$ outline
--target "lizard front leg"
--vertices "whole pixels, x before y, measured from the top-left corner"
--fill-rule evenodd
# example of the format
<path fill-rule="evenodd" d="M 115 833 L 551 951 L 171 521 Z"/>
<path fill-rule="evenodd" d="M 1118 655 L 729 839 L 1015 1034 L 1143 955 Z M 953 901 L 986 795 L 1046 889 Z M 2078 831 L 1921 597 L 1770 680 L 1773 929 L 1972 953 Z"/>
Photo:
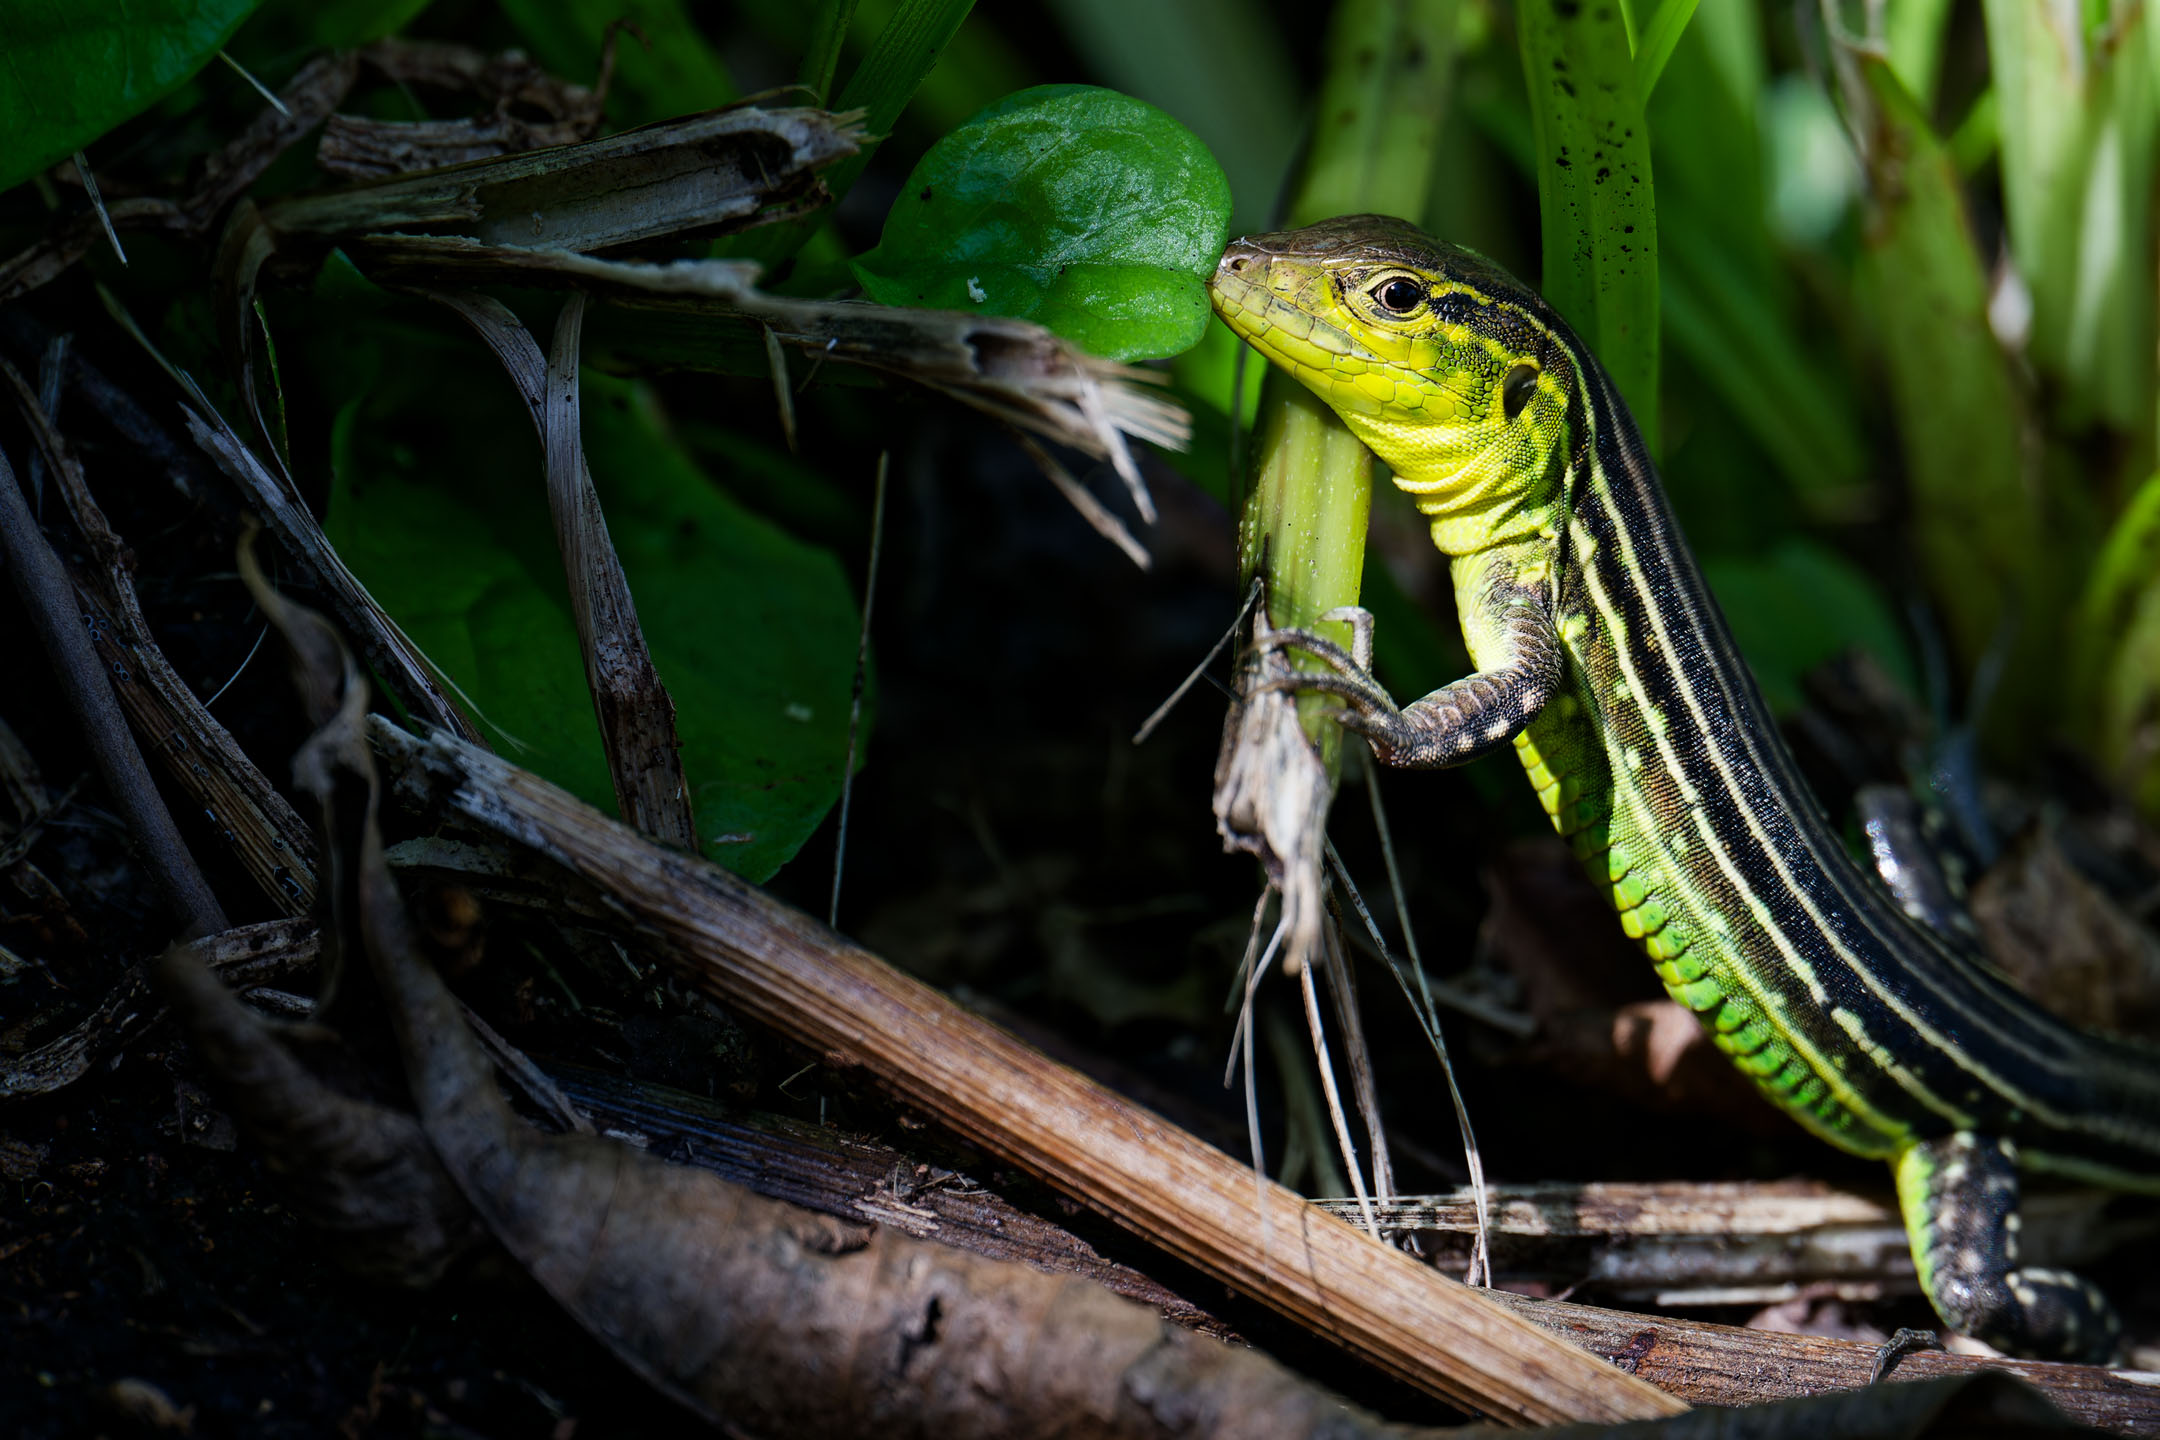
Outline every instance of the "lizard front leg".
<path fill-rule="evenodd" d="M 1482 556 L 1457 562 L 1458 604 L 1477 671 L 1400 708 L 1359 661 L 1333 642 L 1305 630 L 1269 631 L 1260 641 L 1267 649 L 1298 648 L 1326 662 L 1332 669 L 1270 682 L 1275 688 L 1322 692 L 1343 698 L 1349 706 L 1336 717 L 1346 728 L 1366 736 L 1382 763 L 1401 768 L 1439 768 L 1460 765 L 1508 746 L 1559 690 L 1565 674 L 1564 650 L 1540 586 L 1520 581 L 1506 557 Z"/>
<path fill-rule="evenodd" d="M 2065 1270 L 2018 1266 L 2019 1180 L 2013 1147 L 2001 1138 L 1962 1132 L 1908 1145 L 1893 1162 L 1900 1203 L 1921 1285 L 1944 1322 L 2009 1354 L 2104 1364 L 2117 1350 L 2121 1326 L 2109 1301 L 2090 1281 Z"/>

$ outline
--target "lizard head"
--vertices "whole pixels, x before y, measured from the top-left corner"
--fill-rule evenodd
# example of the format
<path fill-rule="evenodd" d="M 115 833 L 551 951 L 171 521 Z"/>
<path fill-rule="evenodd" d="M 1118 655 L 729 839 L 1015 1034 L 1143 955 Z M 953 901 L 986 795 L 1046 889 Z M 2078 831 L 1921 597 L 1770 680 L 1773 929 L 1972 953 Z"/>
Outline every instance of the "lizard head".
<path fill-rule="evenodd" d="M 1420 509 L 1437 518 L 1516 510 L 1545 487 L 1553 458 L 1567 444 L 1569 400 L 1576 387 L 1576 342 L 1548 306 L 1519 282 L 1476 253 L 1433 239 L 1401 220 L 1369 215 L 1345 217 L 1294 231 L 1248 237 L 1230 243 L 1209 286 L 1214 308 L 1234 332 L 1313 391 L 1395 472 L 1396 484 L 1420 499 Z"/>

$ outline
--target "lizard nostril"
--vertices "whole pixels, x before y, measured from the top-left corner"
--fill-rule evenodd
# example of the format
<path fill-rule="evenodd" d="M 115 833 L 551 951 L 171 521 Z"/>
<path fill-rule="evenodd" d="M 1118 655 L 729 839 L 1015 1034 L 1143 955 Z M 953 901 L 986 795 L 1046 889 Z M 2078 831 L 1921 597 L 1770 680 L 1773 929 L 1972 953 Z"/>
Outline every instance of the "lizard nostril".
<path fill-rule="evenodd" d="M 1243 257 L 1232 258 L 1229 264 L 1229 268 L 1234 272 L 1242 272 L 1246 267 L 1248 263 L 1247 259 Z"/>

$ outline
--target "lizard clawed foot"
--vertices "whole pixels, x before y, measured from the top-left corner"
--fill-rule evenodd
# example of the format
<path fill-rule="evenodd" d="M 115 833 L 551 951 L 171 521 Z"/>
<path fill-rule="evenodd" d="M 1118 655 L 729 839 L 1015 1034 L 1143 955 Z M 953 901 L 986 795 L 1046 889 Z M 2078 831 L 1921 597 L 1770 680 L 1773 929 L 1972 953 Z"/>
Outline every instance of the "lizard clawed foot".
<path fill-rule="evenodd" d="M 1301 650 L 1331 666 L 1330 672 L 1304 672 L 1268 679 L 1255 688 L 1257 692 L 1321 693 L 1347 700 L 1348 706 L 1327 712 L 1328 718 L 1370 739 L 1384 763 L 1395 750 L 1406 748 L 1415 742 L 1415 730 L 1389 694 L 1349 650 L 1329 639 L 1307 630 L 1283 629 L 1266 632 L 1257 639 L 1255 648 L 1265 653 L 1289 649 Z"/>
<path fill-rule="evenodd" d="M 1933 1331 L 1903 1326 L 1879 1346 L 1873 1365 L 1869 1384 L 1879 1383 L 1886 1379 L 1901 1361 L 1909 1355 L 1927 1350 L 1940 1351 L 1946 1348 L 1939 1334 Z"/>

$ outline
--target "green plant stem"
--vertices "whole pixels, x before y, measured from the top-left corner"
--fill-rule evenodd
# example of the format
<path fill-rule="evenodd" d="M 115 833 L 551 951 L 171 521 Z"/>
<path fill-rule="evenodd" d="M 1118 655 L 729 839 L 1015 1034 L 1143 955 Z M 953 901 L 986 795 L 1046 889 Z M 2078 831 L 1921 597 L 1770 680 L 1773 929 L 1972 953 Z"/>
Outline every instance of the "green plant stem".
<path fill-rule="evenodd" d="M 1341 0 L 1330 30 L 1315 135 L 1288 211 L 1294 227 L 1345 213 L 1380 212 L 1415 218 L 1423 213 L 1447 103 L 1456 26 L 1454 0 Z M 1243 573 L 1267 575 L 1269 623 L 1277 627 L 1314 628 L 1319 615 L 1359 601 L 1374 465 L 1372 456 L 1322 403 L 1285 374 L 1271 372 L 1261 396 L 1252 489 L 1241 523 L 1240 548 Z M 1339 755 L 1341 731 L 1319 717 L 1326 704 L 1310 696 L 1301 704 L 1306 726 L 1332 768 Z M 1317 626 L 1347 644 L 1347 625 Z"/>
<path fill-rule="evenodd" d="M 798 72 L 798 80 L 814 94 L 817 104 L 823 105 L 831 98 L 844 42 L 860 0 L 820 0 Z"/>

